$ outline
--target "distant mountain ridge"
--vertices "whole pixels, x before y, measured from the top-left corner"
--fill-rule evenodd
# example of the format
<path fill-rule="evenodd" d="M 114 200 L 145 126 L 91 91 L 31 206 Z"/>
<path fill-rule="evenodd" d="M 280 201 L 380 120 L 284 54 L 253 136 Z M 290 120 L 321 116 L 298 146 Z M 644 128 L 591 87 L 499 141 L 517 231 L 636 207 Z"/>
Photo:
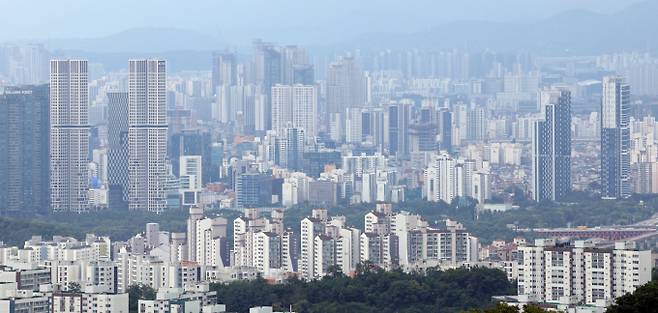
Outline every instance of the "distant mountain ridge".
<path fill-rule="evenodd" d="M 457 48 L 507 50 L 524 50 L 555 55 L 600 53 L 639 50 L 658 51 L 658 0 L 649 0 L 634 4 L 624 10 L 612 15 L 599 14 L 583 10 L 568 11 L 539 22 L 509 23 L 478 21 L 462 21 L 446 23 L 425 31 L 406 34 L 370 34 L 340 43 L 345 47 L 354 46 L 364 49 L 374 49 L 404 47 L 447 49 Z"/>
<path fill-rule="evenodd" d="M 195 31 L 172 28 L 134 28 L 104 37 L 75 39 L 66 39 L 52 40 L 45 43 L 48 48 L 55 50 L 75 50 L 99 53 L 145 52 L 158 53 L 172 51 L 197 51 L 212 50 L 222 48 L 224 44 L 221 39 Z"/>
<path fill-rule="evenodd" d="M 607 15 L 583 10 L 567 11 L 544 20 L 533 22 L 499 22 L 467 20 L 440 24 L 427 30 L 408 33 L 359 33 L 359 29 L 346 34 L 342 39 L 308 46 L 315 52 L 334 51 L 345 49 L 377 50 L 388 48 L 466 49 L 473 50 L 492 49 L 498 51 L 516 51 L 520 50 L 549 55 L 579 55 L 626 51 L 647 51 L 658 52 L 658 0 L 649 0 L 633 4 L 618 13 Z M 206 51 L 223 49 L 229 44 L 221 38 L 196 31 L 171 28 L 134 28 L 112 35 L 96 38 L 51 40 L 46 42 L 47 47 L 54 50 L 89 52 L 100 54 L 133 52 L 144 53 L 161 53 L 175 51 Z M 309 33 L 321 38 L 326 30 L 315 33 L 313 29 L 300 28 L 296 29 L 298 40 L 285 43 L 308 45 L 302 38 L 308 38 Z"/>

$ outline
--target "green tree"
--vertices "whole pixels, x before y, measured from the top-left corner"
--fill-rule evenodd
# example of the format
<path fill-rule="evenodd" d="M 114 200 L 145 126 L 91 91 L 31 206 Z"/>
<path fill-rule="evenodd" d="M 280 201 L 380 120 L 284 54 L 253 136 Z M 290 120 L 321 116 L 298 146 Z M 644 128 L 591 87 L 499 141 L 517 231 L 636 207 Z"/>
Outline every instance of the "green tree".
<path fill-rule="evenodd" d="M 431 270 L 415 273 L 405 273 L 399 270 L 385 271 L 370 264 L 366 263 L 358 266 L 357 274 L 352 278 L 336 273 L 317 280 L 307 282 L 292 278 L 280 284 L 271 284 L 261 279 L 250 281 L 238 281 L 225 284 L 212 284 L 211 289 L 216 291 L 221 302 L 227 305 L 228 311 L 247 312 L 250 307 L 265 305 L 275 305 L 282 308 L 292 305 L 294 310 L 300 312 L 364 312 L 383 313 L 458 312 L 470 308 L 483 308 L 491 305 L 491 296 L 515 293 L 514 285 L 508 281 L 504 272 L 498 270 L 482 268 L 449 270 L 445 271 Z"/>
<path fill-rule="evenodd" d="M 633 313 L 656 312 L 658 311 L 658 281 L 652 281 L 638 288 L 631 294 L 627 294 L 617 299 L 615 304 L 609 307 L 606 311 L 606 313 Z"/>
<path fill-rule="evenodd" d="M 156 291 L 149 286 L 140 284 L 138 285 L 133 285 L 129 286 L 127 292 L 129 296 L 129 312 L 134 313 L 138 312 L 138 300 L 154 300 L 156 297 Z"/>

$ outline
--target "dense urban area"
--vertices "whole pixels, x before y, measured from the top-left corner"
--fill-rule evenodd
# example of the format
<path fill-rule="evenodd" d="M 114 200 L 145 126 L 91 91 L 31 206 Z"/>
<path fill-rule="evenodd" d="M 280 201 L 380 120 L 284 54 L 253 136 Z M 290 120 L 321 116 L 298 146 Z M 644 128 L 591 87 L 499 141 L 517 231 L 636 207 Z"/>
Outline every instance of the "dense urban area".
<path fill-rule="evenodd" d="M 658 51 L 647 38 L 646 46 L 581 50 L 578 43 L 550 46 L 549 32 L 537 26 L 535 37 L 547 36 L 542 47 L 459 45 L 449 48 L 398 40 L 383 48 L 371 38 L 356 46 L 331 48 L 256 39 L 248 47 L 216 43 L 212 49 L 178 49 L 156 53 L 93 52 L 34 41 L 0 42 L 0 313 L 209 313 L 358 312 L 587 313 L 658 312 Z M 647 0 L 609 17 L 626 17 L 643 8 L 658 8 L 658 1 Z M 135 33 L 139 41 L 148 42 L 150 29 Z"/>

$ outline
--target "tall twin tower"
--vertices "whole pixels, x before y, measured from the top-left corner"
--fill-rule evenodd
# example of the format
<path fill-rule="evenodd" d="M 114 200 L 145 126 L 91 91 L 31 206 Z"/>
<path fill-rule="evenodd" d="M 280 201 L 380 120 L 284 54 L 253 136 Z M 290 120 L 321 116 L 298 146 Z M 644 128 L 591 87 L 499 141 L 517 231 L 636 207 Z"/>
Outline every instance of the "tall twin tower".
<path fill-rule="evenodd" d="M 119 151 L 120 158 L 113 165 L 119 168 L 125 168 L 127 178 L 122 183 L 129 209 L 162 212 L 166 207 L 166 192 L 165 188 L 167 172 L 166 167 L 167 136 L 166 101 L 166 63 L 162 60 L 129 60 L 129 85 L 127 98 L 113 93 L 111 101 L 120 102 L 116 107 L 121 112 L 113 112 L 113 122 L 126 128 L 122 135 L 121 129 L 112 129 L 108 131 L 127 138 L 127 144 L 120 145 L 125 151 Z M 88 76 L 88 65 L 86 60 L 52 60 L 50 66 L 50 206 L 52 211 L 81 213 L 89 210 L 88 191 L 89 187 L 88 178 L 89 122 L 88 113 L 89 101 Z"/>

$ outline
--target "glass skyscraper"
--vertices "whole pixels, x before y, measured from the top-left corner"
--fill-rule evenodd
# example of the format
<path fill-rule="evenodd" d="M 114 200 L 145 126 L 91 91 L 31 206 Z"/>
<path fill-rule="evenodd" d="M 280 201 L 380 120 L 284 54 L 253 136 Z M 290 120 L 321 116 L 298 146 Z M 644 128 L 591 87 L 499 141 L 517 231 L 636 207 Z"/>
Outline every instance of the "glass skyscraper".
<path fill-rule="evenodd" d="M 603 91 L 601 109 L 601 197 L 604 199 L 616 199 L 629 197 L 631 193 L 630 174 L 630 86 L 624 82 L 624 78 L 617 76 L 610 76 L 604 78 L 602 85 Z"/>
<path fill-rule="evenodd" d="M 0 92 L 0 148 L 0 203 L 0 214 L 24 214 L 43 213 L 47 212 L 49 204 L 49 150 L 49 94 L 48 85 L 9 87 Z"/>
<path fill-rule="evenodd" d="M 532 145 L 533 191 L 534 201 L 541 201 L 547 200 L 554 201 L 563 199 L 571 190 L 571 94 L 568 90 L 553 89 L 540 91 L 539 98 L 540 104 L 545 115 L 543 119 L 535 121 Z"/>

